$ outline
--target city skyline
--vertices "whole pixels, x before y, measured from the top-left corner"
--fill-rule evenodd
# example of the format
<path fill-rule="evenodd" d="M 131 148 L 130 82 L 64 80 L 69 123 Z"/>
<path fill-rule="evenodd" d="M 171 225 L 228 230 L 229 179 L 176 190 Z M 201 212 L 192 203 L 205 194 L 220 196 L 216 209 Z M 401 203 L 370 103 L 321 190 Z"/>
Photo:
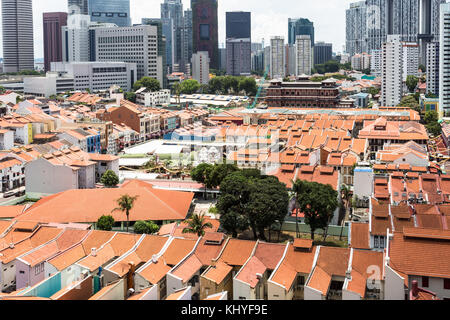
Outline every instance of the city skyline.
<path fill-rule="evenodd" d="M 252 42 L 260 42 L 263 37 L 267 46 L 272 36 L 284 36 L 287 42 L 288 30 L 288 18 L 307 18 L 314 22 L 317 41 L 321 41 L 333 43 L 334 52 L 341 52 L 345 41 L 345 11 L 353 0 L 322 0 L 314 6 L 308 6 L 308 0 L 282 0 L 286 5 L 282 7 L 277 3 L 270 1 L 264 2 L 253 0 L 248 0 L 244 2 L 235 0 L 219 0 L 218 16 L 219 24 L 219 46 L 223 46 L 225 42 L 226 28 L 226 19 L 225 12 L 232 11 L 252 11 Z M 33 2 L 34 30 L 34 51 L 36 59 L 43 58 L 43 34 L 42 13 L 47 12 L 67 12 L 67 0 L 41 0 Z M 159 18 L 161 0 L 131 0 L 131 18 L 133 24 L 140 24 L 142 18 Z M 183 0 L 183 10 L 190 8 L 190 0 Z M 0 57 L 3 57 L 3 46 L 1 37 L 0 46 Z M 299 9 L 292 10 L 293 6 Z"/>

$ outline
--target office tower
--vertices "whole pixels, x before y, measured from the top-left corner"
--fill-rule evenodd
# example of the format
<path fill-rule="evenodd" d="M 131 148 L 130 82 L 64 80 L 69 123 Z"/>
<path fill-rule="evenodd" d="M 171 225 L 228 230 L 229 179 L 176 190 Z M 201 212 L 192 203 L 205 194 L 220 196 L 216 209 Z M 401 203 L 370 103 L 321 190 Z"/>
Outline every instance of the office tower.
<path fill-rule="evenodd" d="M 383 43 L 386 41 L 388 32 L 388 0 L 366 0 L 366 17 L 367 23 L 366 27 L 367 37 L 366 41 L 367 45 L 367 52 L 371 52 L 372 50 L 376 50 L 381 48 Z"/>
<path fill-rule="evenodd" d="M 427 58 L 426 69 L 427 67 L 426 74 L 427 74 L 426 83 L 427 87 L 426 92 L 430 92 L 436 95 L 439 95 L 439 56 L 440 46 L 438 41 L 434 41 L 427 44 Z"/>
<path fill-rule="evenodd" d="M 367 12 L 366 1 L 361 1 L 354 3 L 350 4 L 350 8 L 346 10 L 346 48 L 345 50 L 350 56 L 367 51 L 366 38 L 367 40 Z"/>
<path fill-rule="evenodd" d="M 372 50 L 371 53 L 371 74 L 377 76 L 381 76 L 382 62 L 382 51 L 381 49 L 379 50 Z"/>
<path fill-rule="evenodd" d="M 382 72 L 381 105 L 392 107 L 397 106 L 401 101 L 403 90 L 403 47 L 400 35 L 388 35 L 387 40 L 382 46 Z"/>
<path fill-rule="evenodd" d="M 209 76 L 210 62 L 209 55 L 207 51 L 203 51 L 193 54 L 191 62 L 192 64 L 192 75 L 193 79 L 197 80 L 200 84 L 208 84 L 209 82 Z"/>
<path fill-rule="evenodd" d="M 113 23 L 120 27 L 124 27 L 131 26 L 130 7 L 130 0 L 89 0 L 89 13 L 91 17 L 91 22 L 108 23 Z"/>
<path fill-rule="evenodd" d="M 168 50 L 172 51 L 172 59 L 170 60 L 168 56 L 169 65 L 173 65 L 174 63 L 180 65 L 184 63 L 184 34 L 183 5 L 181 0 L 164 0 L 164 3 L 161 4 L 161 19 L 171 22 L 172 30 L 165 28 L 163 34 L 167 39 L 171 38 L 172 39 L 168 45 Z"/>
<path fill-rule="evenodd" d="M 193 52 L 208 51 L 210 62 L 210 67 L 217 70 L 219 66 L 218 41 L 218 4 L 217 0 L 191 0 L 192 17 L 193 25 Z"/>
<path fill-rule="evenodd" d="M 2 14 L 3 48 L 3 54 L 4 72 L 18 72 L 24 70 L 34 70 L 34 54 L 33 31 L 33 23 L 32 0 L 2 0 Z"/>
<path fill-rule="evenodd" d="M 174 52 L 173 42 L 174 38 L 173 25 L 173 20 L 165 18 L 157 19 L 159 18 L 142 18 L 142 25 L 156 25 L 159 29 L 160 27 L 162 31 L 158 30 L 158 40 L 161 45 L 162 43 L 162 37 L 166 38 L 165 39 L 165 46 L 163 55 L 164 57 L 164 66 L 171 68 L 174 63 Z M 159 50 L 160 51 L 163 49 L 160 45 Z"/>
<path fill-rule="evenodd" d="M 262 49 L 258 51 L 252 53 L 252 71 L 263 74 L 265 69 L 265 58 L 264 49 Z"/>
<path fill-rule="evenodd" d="M 316 42 L 315 46 L 314 47 L 314 55 L 313 53 L 314 59 L 314 65 L 321 64 L 322 64 L 328 61 L 332 60 L 333 55 L 332 48 L 332 44 L 330 43 L 320 42 Z"/>
<path fill-rule="evenodd" d="M 271 50 L 270 46 L 266 46 L 268 47 L 264 47 L 264 70 L 269 72 L 268 73 L 270 74 L 271 54 Z"/>
<path fill-rule="evenodd" d="M 90 21 L 90 16 L 88 15 L 73 14 L 68 16 L 67 22 L 67 26 L 62 26 L 62 38 L 63 46 L 62 50 L 63 54 L 63 62 L 75 62 L 90 61 L 89 31 Z"/>
<path fill-rule="evenodd" d="M 70 15 L 74 14 L 89 15 L 89 5 L 88 0 L 68 0 L 68 14 Z"/>
<path fill-rule="evenodd" d="M 149 25 L 139 25 L 141 26 L 106 28 L 98 28 L 95 33 L 96 43 L 96 61 L 108 61 L 106 62 L 116 61 L 133 63 L 137 63 L 137 80 L 145 76 L 151 77 L 157 79 L 163 86 L 163 62 L 158 50 L 158 30 L 157 26 Z"/>
<path fill-rule="evenodd" d="M 286 58 L 285 62 L 286 68 L 286 76 L 293 75 L 297 74 L 296 73 L 296 49 L 295 45 L 286 44 L 285 49 Z"/>
<path fill-rule="evenodd" d="M 296 38 L 299 35 L 309 35 L 310 37 L 312 46 L 314 46 L 314 38 L 315 40 L 314 33 L 314 24 L 310 20 L 302 18 L 297 19 L 293 19 L 289 18 L 288 21 L 288 43 L 291 44 L 295 44 Z"/>
<path fill-rule="evenodd" d="M 160 19 L 154 18 L 142 18 L 142 24 L 145 25 L 157 26 L 157 35 L 158 57 L 162 62 L 163 69 L 162 74 L 163 72 L 163 82 L 160 83 L 163 88 L 168 88 L 168 81 L 167 76 L 169 69 L 167 59 L 167 49 L 168 47 L 167 40 L 164 36 L 164 28 L 169 29 L 172 23 L 171 19 L 164 18 Z"/>
<path fill-rule="evenodd" d="M 272 79 L 279 78 L 285 78 L 285 52 L 284 37 L 276 36 L 272 37 L 270 42 L 271 44 L 269 54 L 270 52 L 270 70 L 269 72 Z"/>
<path fill-rule="evenodd" d="M 185 62 L 186 67 L 190 67 L 189 66 L 193 52 L 193 31 L 192 10 L 188 9 L 184 11 L 183 28 L 183 34 L 184 42 L 183 51 L 184 49 L 183 55 L 183 59 Z"/>
<path fill-rule="evenodd" d="M 251 49 L 253 53 L 255 53 L 259 51 L 264 49 L 263 44 L 261 43 L 252 43 L 251 45 Z"/>
<path fill-rule="evenodd" d="M 404 59 L 403 68 L 403 81 L 406 81 L 408 75 L 418 76 L 419 62 L 419 47 L 418 43 L 414 42 L 404 42 L 403 45 L 403 61 Z"/>
<path fill-rule="evenodd" d="M 241 12 L 226 12 L 226 51 L 227 61 L 226 66 L 227 74 L 236 76 L 243 75 L 251 75 L 251 12 Z"/>
<path fill-rule="evenodd" d="M 238 76 L 243 75 L 241 76 L 251 75 L 251 42 L 250 38 L 239 39 L 229 38 L 226 44 L 226 70 L 228 75 Z"/>
<path fill-rule="evenodd" d="M 446 3 L 440 5 L 440 45 L 439 54 L 440 58 L 439 65 L 439 102 L 440 116 L 446 116 L 450 111 L 450 73 L 447 71 L 450 70 L 450 3 Z"/>
<path fill-rule="evenodd" d="M 295 75 L 298 76 L 305 74 L 310 76 L 312 68 L 312 51 L 311 40 L 309 35 L 299 35 L 296 37 L 295 48 Z"/>
<path fill-rule="evenodd" d="M 232 38 L 236 39 L 245 38 L 251 38 L 251 12 L 235 11 L 233 12 L 226 12 L 226 38 Z"/>
<path fill-rule="evenodd" d="M 419 33 L 419 0 L 388 0 L 389 15 L 388 34 L 401 35 L 401 41 L 408 42 L 417 42 L 417 37 Z"/>
<path fill-rule="evenodd" d="M 49 71 L 51 62 L 61 62 L 63 57 L 62 52 L 62 27 L 67 25 L 67 13 L 63 12 L 52 12 L 50 13 L 43 13 L 43 34 L 44 56 L 44 67 L 45 71 Z"/>
<path fill-rule="evenodd" d="M 420 12 L 419 10 L 420 18 L 419 33 L 418 38 L 420 46 L 420 63 L 426 65 L 427 59 L 427 53 L 428 43 L 435 41 L 439 41 L 440 31 L 440 4 L 445 3 L 445 0 L 420 0 L 419 7 L 420 5 Z"/>
<path fill-rule="evenodd" d="M 219 50 L 220 70 L 227 70 L 227 49 L 225 48 L 219 48 Z"/>

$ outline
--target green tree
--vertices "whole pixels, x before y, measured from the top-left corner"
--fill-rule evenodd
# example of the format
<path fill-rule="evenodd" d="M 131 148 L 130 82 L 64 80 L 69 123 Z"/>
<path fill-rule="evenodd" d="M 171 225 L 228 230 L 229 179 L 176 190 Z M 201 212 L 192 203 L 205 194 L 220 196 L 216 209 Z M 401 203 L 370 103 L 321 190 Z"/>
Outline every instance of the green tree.
<path fill-rule="evenodd" d="M 129 214 L 133 207 L 135 202 L 138 198 L 138 196 L 134 196 L 134 197 L 127 194 L 126 194 L 124 195 L 123 195 L 118 199 L 116 201 L 118 205 L 119 206 L 112 210 L 112 212 L 119 211 L 124 212 L 126 213 L 127 221 L 126 231 L 128 232 L 129 226 Z"/>
<path fill-rule="evenodd" d="M 367 75 L 370 75 L 371 73 L 371 69 L 370 68 L 368 69 L 363 69 L 362 72 L 363 73 Z"/>
<path fill-rule="evenodd" d="M 425 124 L 425 125 L 428 131 L 435 136 L 439 136 L 442 132 L 442 128 L 439 122 L 439 116 L 437 112 L 432 110 L 425 112 L 424 120 Z"/>
<path fill-rule="evenodd" d="M 214 166 L 210 172 L 210 176 L 209 177 L 212 187 L 219 187 L 222 182 L 226 177 L 229 173 L 235 172 L 239 170 L 237 166 L 232 164 L 217 164 L 219 165 L 214 165 Z"/>
<path fill-rule="evenodd" d="M 238 77 L 229 76 L 225 76 L 223 79 L 223 94 L 229 94 L 230 92 L 237 93 L 238 93 L 239 89 L 239 81 Z"/>
<path fill-rule="evenodd" d="M 158 80 L 150 77 L 143 77 L 135 83 L 133 87 L 134 91 L 136 91 L 144 87 L 149 91 L 152 92 L 159 91 L 161 88 L 160 84 Z"/>
<path fill-rule="evenodd" d="M 311 239 L 314 240 L 315 232 L 318 229 L 326 229 L 332 217 L 334 212 L 338 206 L 337 193 L 330 185 L 325 185 L 313 182 L 298 180 L 294 183 L 302 185 L 295 187 L 302 191 L 298 196 L 297 202 L 298 201 L 300 209 L 305 215 L 305 221 L 309 226 L 311 230 Z"/>
<path fill-rule="evenodd" d="M 130 101 L 131 102 L 136 103 L 136 94 L 133 92 L 126 92 L 124 95 L 126 100 Z"/>
<path fill-rule="evenodd" d="M 379 88 L 371 87 L 369 88 L 368 88 L 367 92 L 373 96 L 377 95 L 378 93 L 379 95 L 380 90 Z"/>
<path fill-rule="evenodd" d="M 111 170 L 107 170 L 102 176 L 101 179 L 101 183 L 107 187 L 107 188 L 111 188 L 116 187 L 119 182 L 119 178 L 115 172 Z"/>
<path fill-rule="evenodd" d="M 114 218 L 110 215 L 104 215 L 100 217 L 97 222 L 97 229 L 100 230 L 107 231 L 111 231 L 115 223 L 115 222 Z"/>
<path fill-rule="evenodd" d="M 406 81 L 406 85 L 409 91 L 410 92 L 414 92 L 417 86 L 419 80 L 418 77 L 412 75 L 408 75 Z"/>
<path fill-rule="evenodd" d="M 427 99 L 428 98 L 434 98 L 434 99 L 439 97 L 430 91 L 425 95 Z"/>
<path fill-rule="evenodd" d="M 200 85 L 198 81 L 193 79 L 189 79 L 184 81 L 181 83 L 181 89 L 180 87 L 181 93 L 187 94 L 191 94 L 195 93 L 200 89 Z"/>
<path fill-rule="evenodd" d="M 213 186 L 211 179 L 211 172 L 213 171 L 214 167 L 213 165 L 207 163 L 203 163 L 192 169 L 190 174 L 192 179 L 197 182 L 200 183 L 204 184 L 205 190 L 205 200 L 206 198 L 207 190 L 208 188 L 212 188 Z"/>
<path fill-rule="evenodd" d="M 223 77 L 213 77 L 209 82 L 209 93 L 214 94 L 218 93 L 222 93 L 224 92 L 224 88 Z"/>
<path fill-rule="evenodd" d="M 399 105 L 397 106 L 402 107 L 407 107 L 412 109 L 420 113 L 421 111 L 419 103 L 414 96 L 415 95 L 410 95 L 403 97 Z"/>
<path fill-rule="evenodd" d="M 207 229 L 212 229 L 213 227 L 212 223 L 206 222 L 205 215 L 203 214 L 193 214 L 190 219 L 187 220 L 188 227 L 185 227 L 182 232 L 184 234 L 195 234 L 200 237 L 204 236 Z"/>
<path fill-rule="evenodd" d="M 247 77 L 240 80 L 238 86 L 239 89 L 237 90 L 240 92 L 244 91 L 245 92 L 247 96 L 255 96 L 257 92 L 257 87 L 256 82 L 254 78 Z"/>
<path fill-rule="evenodd" d="M 159 230 L 159 226 L 155 223 L 152 221 L 145 221 L 139 220 L 141 221 L 137 221 L 134 226 L 134 233 L 139 234 L 154 234 L 158 232 Z"/>
<path fill-rule="evenodd" d="M 4 94 L 6 91 L 6 89 L 2 86 L 0 86 L 0 94 Z"/>
<path fill-rule="evenodd" d="M 419 70 L 423 71 L 421 72 L 426 72 L 426 67 L 422 64 L 419 65 Z"/>

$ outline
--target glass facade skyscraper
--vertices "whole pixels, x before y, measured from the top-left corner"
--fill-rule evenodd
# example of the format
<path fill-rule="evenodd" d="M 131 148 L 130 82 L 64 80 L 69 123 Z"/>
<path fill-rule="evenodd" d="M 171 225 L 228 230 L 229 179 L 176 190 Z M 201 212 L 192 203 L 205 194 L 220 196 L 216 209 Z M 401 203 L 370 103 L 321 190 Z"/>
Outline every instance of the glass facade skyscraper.
<path fill-rule="evenodd" d="M 191 0 L 192 15 L 193 23 L 193 52 L 206 51 L 208 52 L 210 60 L 210 67 L 214 69 L 219 69 L 219 58 L 218 35 L 218 4 L 217 0 Z"/>
<path fill-rule="evenodd" d="M 130 0 L 89 0 L 89 13 L 92 22 L 113 23 L 120 27 L 124 27 L 131 26 L 130 9 Z"/>
<path fill-rule="evenodd" d="M 251 12 L 233 11 L 235 12 L 226 12 L 226 37 L 227 39 L 231 38 L 236 39 L 247 38 L 251 38 Z"/>
<path fill-rule="evenodd" d="M 314 24 L 310 20 L 302 18 L 297 19 L 293 19 L 289 18 L 288 23 L 288 40 L 289 44 L 295 44 L 296 38 L 296 36 L 301 35 L 309 35 L 311 40 L 311 44 L 313 47 L 315 42 L 314 39 Z"/>

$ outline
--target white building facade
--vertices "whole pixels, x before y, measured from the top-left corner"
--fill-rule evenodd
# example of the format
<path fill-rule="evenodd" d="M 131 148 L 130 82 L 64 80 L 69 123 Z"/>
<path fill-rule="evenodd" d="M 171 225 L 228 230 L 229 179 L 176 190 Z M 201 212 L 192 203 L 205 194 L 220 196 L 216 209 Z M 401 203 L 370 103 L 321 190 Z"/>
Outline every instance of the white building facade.
<path fill-rule="evenodd" d="M 210 60 L 209 55 L 207 51 L 200 51 L 192 55 L 191 64 L 192 62 L 192 75 L 193 79 L 197 80 L 200 84 L 208 84 L 209 82 L 209 70 Z"/>
<path fill-rule="evenodd" d="M 382 75 L 381 98 L 381 105 L 391 107 L 397 106 L 401 100 L 403 92 L 403 46 L 399 35 L 388 35 L 387 40 L 382 46 Z"/>
<path fill-rule="evenodd" d="M 312 68 L 312 52 L 311 39 L 309 35 L 296 35 L 295 52 L 295 76 L 299 76 L 303 74 L 310 75 Z"/>
<path fill-rule="evenodd" d="M 269 51 L 270 55 L 269 59 L 270 63 L 270 75 L 272 79 L 281 78 L 285 78 L 285 52 L 284 37 L 277 36 L 270 39 L 270 43 L 271 43 Z"/>

